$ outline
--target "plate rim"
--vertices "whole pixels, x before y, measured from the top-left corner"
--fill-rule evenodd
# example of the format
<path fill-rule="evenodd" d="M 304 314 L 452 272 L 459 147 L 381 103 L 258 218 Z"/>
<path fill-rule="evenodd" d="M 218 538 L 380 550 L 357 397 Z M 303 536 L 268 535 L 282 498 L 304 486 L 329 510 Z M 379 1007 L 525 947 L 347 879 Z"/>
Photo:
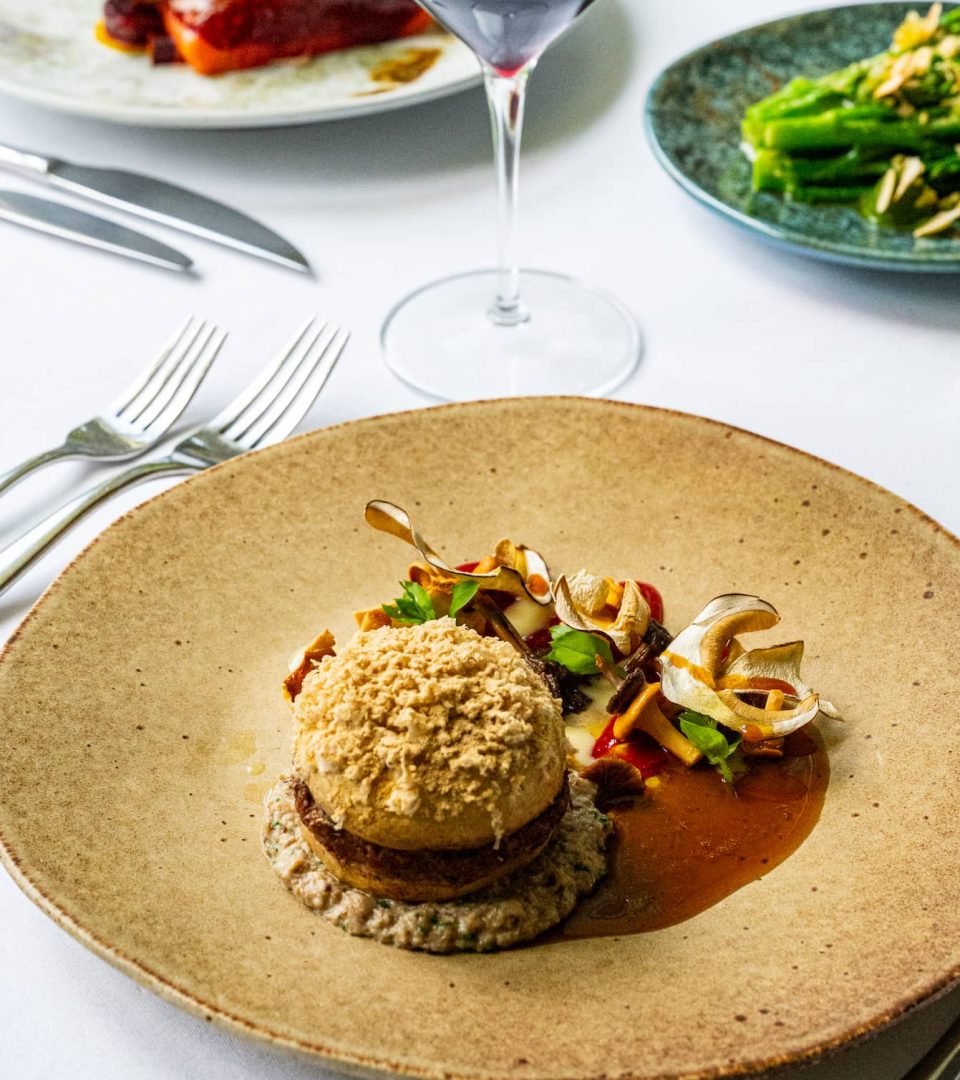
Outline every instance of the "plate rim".
<path fill-rule="evenodd" d="M 147 499 L 118 517 L 81 549 L 37 599 L 0 650 L 0 670 L 19 637 L 76 568 L 101 541 L 144 510 L 186 484 L 204 483 L 206 477 L 234 467 L 249 458 L 269 455 L 286 446 L 325 436 L 325 433 L 374 424 L 414 413 L 427 414 L 544 402 L 575 403 L 582 407 L 669 416 L 742 436 L 760 446 L 772 447 L 801 457 L 893 500 L 960 552 L 960 538 L 920 508 L 879 483 L 813 453 L 719 419 L 665 407 L 611 399 L 566 395 L 546 395 L 535 397 L 481 399 L 473 401 L 445 403 L 412 410 L 396 410 L 343 421 L 295 435 L 278 444 L 247 453 L 208 468 Z M 380 1058 L 325 1047 L 322 1043 L 284 1035 L 194 995 L 83 926 L 32 881 L 0 829 L 0 861 L 20 890 L 51 920 L 97 956 L 165 1000 L 228 1031 L 287 1052 L 311 1056 L 353 1075 L 375 1078 L 411 1077 L 420 1080 L 477 1080 L 454 1070 L 394 1066 Z M 862 1043 L 890 1027 L 920 1007 L 930 1004 L 960 985 L 960 963 L 930 979 L 925 988 L 904 996 L 845 1033 L 821 1040 L 796 1053 L 783 1053 L 739 1065 L 710 1067 L 682 1074 L 664 1073 L 643 1080 L 714 1080 L 718 1077 L 753 1077 L 788 1066 L 811 1065 Z M 605 1080 L 605 1074 L 599 1074 L 591 1080 Z"/>
<path fill-rule="evenodd" d="M 476 70 L 425 89 L 418 82 L 397 86 L 392 93 L 357 97 L 349 103 L 320 107 L 298 106 L 262 111 L 242 111 L 234 107 L 221 110 L 206 107 L 186 111 L 183 107 L 103 103 L 78 99 L 70 95 L 42 89 L 0 73 L 0 93 L 9 99 L 62 114 L 123 126 L 187 130 L 233 130 L 292 126 L 330 122 L 388 112 L 433 101 L 472 89 L 482 84 L 482 72 L 477 62 Z M 447 34 L 447 45 L 466 60 L 470 58 L 469 50 L 452 35 Z M 407 39 L 400 38 L 378 44 L 385 45 L 400 43 Z"/>
<path fill-rule="evenodd" d="M 941 254 L 935 251 L 920 256 L 915 252 L 871 254 L 869 249 L 813 238 L 804 233 L 752 216 L 705 190 L 674 161 L 662 144 L 657 129 L 658 98 L 668 77 L 681 68 L 734 38 L 790 23 L 799 23 L 809 17 L 861 8 L 863 3 L 847 3 L 819 8 L 809 8 L 762 22 L 750 24 L 691 48 L 669 63 L 657 74 L 647 93 L 644 104 L 644 130 L 654 157 L 674 182 L 697 202 L 746 231 L 782 248 L 838 264 L 868 269 L 905 272 L 950 274 L 960 272 L 960 254 Z M 895 8 L 905 6 L 903 0 L 870 0 L 871 5 Z"/>

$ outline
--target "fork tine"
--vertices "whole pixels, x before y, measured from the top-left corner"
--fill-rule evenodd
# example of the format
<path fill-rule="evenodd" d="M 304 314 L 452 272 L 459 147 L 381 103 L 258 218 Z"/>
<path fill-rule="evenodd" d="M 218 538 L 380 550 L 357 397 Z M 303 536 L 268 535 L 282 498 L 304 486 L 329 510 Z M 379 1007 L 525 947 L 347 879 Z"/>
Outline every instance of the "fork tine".
<path fill-rule="evenodd" d="M 198 321 L 177 348 L 173 350 L 161 368 L 141 393 L 130 408 L 119 414 L 117 418 L 127 424 L 139 429 L 144 428 L 175 390 L 182 376 L 182 365 L 186 359 L 195 355 L 197 347 L 209 330 L 209 324 L 205 321 Z"/>
<path fill-rule="evenodd" d="M 209 327 L 205 325 L 201 333 L 191 346 L 168 373 L 165 382 L 147 408 L 141 413 L 136 422 L 138 428 L 147 429 L 163 411 L 193 370 L 197 367 L 217 329 L 214 325 Z"/>
<path fill-rule="evenodd" d="M 297 367 L 276 394 L 273 400 L 266 403 L 259 416 L 243 430 L 235 430 L 228 436 L 247 447 L 256 445 L 283 415 L 315 370 L 337 332 L 337 327 L 325 327 L 321 331 L 313 336 Z"/>
<path fill-rule="evenodd" d="M 205 321 L 192 318 L 190 326 L 167 355 L 164 361 L 146 383 L 137 396 L 133 399 L 116 414 L 118 419 L 135 426 L 141 426 L 139 420 L 144 411 L 148 408 L 165 386 L 171 374 L 176 368 L 182 358 L 192 347 L 207 326 Z"/>
<path fill-rule="evenodd" d="M 145 434 L 158 435 L 169 428 L 179 417 L 192 399 L 227 339 L 229 333 L 213 328 L 201 347 L 195 362 L 187 371 L 179 387 L 164 407 L 145 429 Z"/>
<path fill-rule="evenodd" d="M 171 338 L 149 366 L 140 373 L 129 386 L 124 389 L 110 404 L 107 409 L 108 413 L 116 415 L 129 408 L 138 396 L 157 373 L 170 355 L 180 344 L 191 328 L 197 316 L 190 315 L 176 334 Z"/>
<path fill-rule="evenodd" d="M 268 423 L 266 415 L 243 439 L 249 449 L 280 441 L 290 434 L 315 402 L 336 365 L 350 337 L 349 332 L 335 328 L 331 337 L 327 338 L 315 360 L 308 377 L 293 396 Z M 277 411 L 275 405 L 271 412 Z"/>
<path fill-rule="evenodd" d="M 274 378 L 288 363 L 314 324 L 315 319 L 311 317 L 294 336 L 287 345 L 240 394 L 231 401 L 207 426 L 222 433 L 240 419 L 244 414 L 259 398 Z"/>
<path fill-rule="evenodd" d="M 327 323 L 325 321 L 315 328 L 311 323 L 311 329 L 277 375 L 265 389 L 237 419 L 233 424 L 223 431 L 224 437 L 246 445 L 254 436 L 246 437 L 254 429 L 259 430 L 261 419 L 274 408 L 276 402 L 289 400 L 309 374 L 315 361 L 311 359 L 316 344 L 327 332 Z"/>

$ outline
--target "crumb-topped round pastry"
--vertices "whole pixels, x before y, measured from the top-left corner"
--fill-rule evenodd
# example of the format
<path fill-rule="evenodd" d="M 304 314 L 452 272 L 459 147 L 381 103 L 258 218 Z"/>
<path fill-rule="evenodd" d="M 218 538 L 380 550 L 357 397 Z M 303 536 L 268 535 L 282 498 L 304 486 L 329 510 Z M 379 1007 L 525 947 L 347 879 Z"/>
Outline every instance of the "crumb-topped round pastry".
<path fill-rule="evenodd" d="M 591 893 L 606 872 L 605 846 L 612 829 L 611 820 L 593 806 L 594 786 L 571 773 L 569 781 L 569 807 L 556 828 L 553 839 L 535 859 L 467 896 L 409 901 L 384 898 L 374 890 L 358 888 L 332 869 L 327 855 L 319 855 L 307 841 L 295 799 L 296 782 L 291 777 L 282 777 L 266 797 L 262 842 L 268 860 L 289 891 L 308 908 L 342 931 L 399 947 L 441 953 L 502 949 L 536 937 L 566 918 L 584 895 Z"/>
<path fill-rule="evenodd" d="M 298 728 L 294 758 L 295 771 L 333 827 L 377 845 L 401 851 L 472 849 L 500 843 L 551 808 L 563 787 L 567 743 L 560 704 L 534 672 L 506 642 L 485 637 L 446 618 L 408 627 L 386 627 L 358 634 L 335 656 L 326 656 L 305 678 L 293 706 Z"/>

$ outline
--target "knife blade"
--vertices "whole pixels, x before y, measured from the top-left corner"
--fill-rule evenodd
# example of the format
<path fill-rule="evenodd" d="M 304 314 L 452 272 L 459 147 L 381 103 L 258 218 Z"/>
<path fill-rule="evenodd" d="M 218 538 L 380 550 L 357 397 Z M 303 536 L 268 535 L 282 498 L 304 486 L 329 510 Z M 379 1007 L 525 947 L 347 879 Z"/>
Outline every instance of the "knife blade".
<path fill-rule="evenodd" d="M 311 267 L 301 252 L 277 233 L 230 206 L 181 186 L 134 172 L 80 165 L 7 146 L 0 145 L 0 166 L 35 179 L 41 179 L 58 188 L 259 257 L 265 258 L 300 271 L 311 273 Z"/>
<path fill-rule="evenodd" d="M 0 218 L 48 234 L 180 272 L 188 272 L 192 266 L 192 260 L 177 250 L 149 237 L 111 221 L 80 211 L 61 203 L 15 191 L 0 190 Z"/>

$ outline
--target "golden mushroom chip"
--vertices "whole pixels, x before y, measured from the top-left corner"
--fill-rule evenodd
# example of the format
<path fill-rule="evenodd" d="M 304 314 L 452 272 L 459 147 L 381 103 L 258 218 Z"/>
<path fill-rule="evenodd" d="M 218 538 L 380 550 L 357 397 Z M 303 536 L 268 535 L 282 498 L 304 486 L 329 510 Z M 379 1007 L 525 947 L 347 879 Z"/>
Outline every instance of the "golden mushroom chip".
<path fill-rule="evenodd" d="M 554 584 L 556 615 L 564 624 L 576 630 L 599 634 L 608 639 L 622 655 L 628 655 L 638 647 L 649 627 L 651 614 L 649 605 L 634 581 L 628 580 L 622 586 L 608 578 L 601 578 L 582 570 L 569 578 L 561 575 Z"/>
<path fill-rule="evenodd" d="M 493 556 L 488 560 L 492 565 L 489 570 L 469 572 L 458 570 L 445 562 L 426 541 L 415 527 L 406 511 L 392 503 L 382 500 L 373 500 L 365 506 L 365 520 L 374 528 L 402 539 L 417 549 L 428 567 L 446 579 L 478 581 L 483 589 L 502 591 L 518 597 L 526 597 L 545 607 L 553 601 L 548 567 L 542 557 L 533 549 L 504 540 L 500 541 Z"/>
<path fill-rule="evenodd" d="M 746 651 L 735 635 L 770 628 L 778 623 L 781 617 L 772 605 L 758 597 L 742 594 L 728 594 L 713 599 L 689 626 L 680 633 L 660 656 L 663 695 L 673 703 L 707 716 L 742 735 L 750 743 L 787 735 L 813 720 L 820 713 L 839 719 L 838 711 L 799 678 L 804 643 L 795 642 Z M 767 693 L 767 708 L 748 703 L 742 695 Z"/>

